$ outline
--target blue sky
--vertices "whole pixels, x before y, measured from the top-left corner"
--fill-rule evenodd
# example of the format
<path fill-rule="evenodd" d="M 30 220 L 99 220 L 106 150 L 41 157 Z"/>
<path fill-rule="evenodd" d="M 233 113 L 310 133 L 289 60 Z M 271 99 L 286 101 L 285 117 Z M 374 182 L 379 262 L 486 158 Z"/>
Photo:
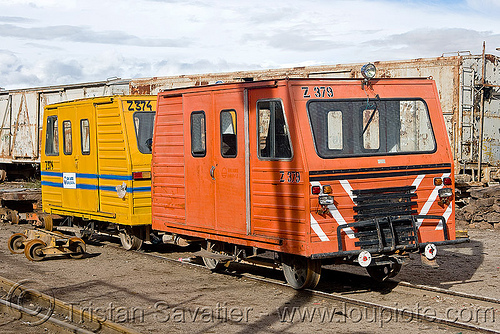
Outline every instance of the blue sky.
<path fill-rule="evenodd" d="M 322 0 L 308 1 L 286 0 L 265 1 L 189 0 L 85 0 L 0 0 L 0 86 L 9 89 L 105 80 L 110 77 L 131 78 L 297 66 L 435 57 L 445 53 L 468 50 L 475 54 L 482 53 L 482 42 L 486 40 L 487 52 L 500 55 L 495 49 L 500 46 L 500 0 L 431 1 L 427 0 Z"/>

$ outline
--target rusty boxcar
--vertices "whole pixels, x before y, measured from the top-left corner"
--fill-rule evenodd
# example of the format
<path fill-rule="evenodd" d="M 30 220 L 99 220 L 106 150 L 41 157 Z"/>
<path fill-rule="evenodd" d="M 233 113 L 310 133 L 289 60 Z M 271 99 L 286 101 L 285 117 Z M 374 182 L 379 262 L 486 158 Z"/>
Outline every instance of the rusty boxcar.
<path fill-rule="evenodd" d="M 360 263 L 374 279 L 382 280 L 396 275 L 410 252 L 421 252 L 430 261 L 435 261 L 436 245 L 462 242 L 455 238 L 453 160 L 435 84 L 431 79 L 372 79 L 368 76 L 364 79 L 287 79 L 203 86 L 162 91 L 158 96 L 152 160 L 152 207 L 153 229 L 177 238 L 202 241 L 204 248 L 200 254 L 208 268 L 217 269 L 225 263 L 272 254 L 277 264 L 282 266 L 287 282 L 295 288 L 313 287 L 318 283 L 322 263 Z"/>

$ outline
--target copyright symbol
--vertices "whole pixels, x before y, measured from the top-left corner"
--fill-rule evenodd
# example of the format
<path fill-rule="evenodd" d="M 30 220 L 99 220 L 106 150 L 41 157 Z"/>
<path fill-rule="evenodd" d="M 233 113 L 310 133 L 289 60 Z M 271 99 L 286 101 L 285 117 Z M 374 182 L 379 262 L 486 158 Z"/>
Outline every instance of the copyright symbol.
<path fill-rule="evenodd" d="M 47 321 L 53 314 L 55 307 L 55 298 L 51 287 L 40 283 L 30 279 L 25 279 L 15 283 L 8 292 L 7 297 L 8 306 L 13 311 L 17 311 L 18 319 L 22 319 L 22 312 L 40 318 L 35 321 L 23 321 L 23 323 L 32 326 L 37 326 Z"/>

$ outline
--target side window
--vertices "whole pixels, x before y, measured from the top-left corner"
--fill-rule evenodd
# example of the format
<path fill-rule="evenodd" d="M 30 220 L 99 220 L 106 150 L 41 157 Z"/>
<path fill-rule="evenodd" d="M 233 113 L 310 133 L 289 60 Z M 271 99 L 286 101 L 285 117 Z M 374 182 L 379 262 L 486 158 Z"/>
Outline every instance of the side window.
<path fill-rule="evenodd" d="M 233 158 L 237 156 L 237 147 L 236 124 L 236 112 L 233 110 L 222 110 L 220 116 L 220 122 L 221 144 L 221 153 L 222 157 L 227 158 Z"/>
<path fill-rule="evenodd" d="M 83 119 L 80 121 L 81 147 L 81 151 L 83 155 L 89 155 L 90 153 L 90 137 L 89 120 L 87 119 Z"/>
<path fill-rule="evenodd" d="M 137 141 L 139 151 L 144 154 L 151 154 L 152 152 L 153 133 L 154 129 L 155 112 L 135 112 L 133 118 L 134 116 L 134 123 Z"/>
<path fill-rule="evenodd" d="M 46 126 L 46 139 L 45 154 L 49 156 L 56 156 L 59 154 L 58 145 L 58 123 L 57 116 L 48 116 Z"/>
<path fill-rule="evenodd" d="M 281 100 L 266 100 L 257 102 L 258 118 L 258 154 L 259 158 L 270 159 L 288 159 L 292 158 L 291 144 L 287 125 L 282 105 Z"/>
<path fill-rule="evenodd" d="M 72 153 L 72 139 L 71 122 L 67 120 L 63 122 L 63 146 L 64 154 L 67 155 L 71 155 Z"/>
<path fill-rule="evenodd" d="M 206 155 L 206 134 L 205 115 L 204 111 L 194 111 L 191 115 L 191 148 L 192 156 L 197 157 L 202 157 Z"/>

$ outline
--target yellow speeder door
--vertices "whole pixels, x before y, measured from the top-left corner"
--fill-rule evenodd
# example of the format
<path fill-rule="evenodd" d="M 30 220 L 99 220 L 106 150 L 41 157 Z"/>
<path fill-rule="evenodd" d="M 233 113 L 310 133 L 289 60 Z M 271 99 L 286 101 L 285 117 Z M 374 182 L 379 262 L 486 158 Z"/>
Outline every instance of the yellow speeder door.
<path fill-rule="evenodd" d="M 81 212 L 94 212 L 98 211 L 98 190 L 97 161 L 95 145 L 95 132 L 91 129 L 94 124 L 94 116 L 93 105 L 90 103 L 69 106 L 60 108 L 59 111 L 62 133 L 62 143 L 61 168 L 63 180 L 62 203 L 64 208 L 75 209 Z"/>
<path fill-rule="evenodd" d="M 77 124 L 76 115 L 77 109 L 75 105 L 70 105 L 61 107 L 58 110 L 62 141 L 62 149 L 60 153 L 62 180 L 62 206 L 66 209 L 75 209 L 79 207 L 77 195 L 77 166 L 78 166 L 75 153 L 74 141 L 75 133 L 74 125 Z"/>
<path fill-rule="evenodd" d="M 75 124 L 75 132 L 79 132 L 75 139 L 75 164 L 77 167 L 77 196 L 80 205 L 88 211 L 95 212 L 99 211 L 99 180 L 97 170 L 98 153 L 96 146 L 96 136 L 95 113 L 95 109 L 93 104 L 89 104 L 78 111 L 78 124 Z"/>

